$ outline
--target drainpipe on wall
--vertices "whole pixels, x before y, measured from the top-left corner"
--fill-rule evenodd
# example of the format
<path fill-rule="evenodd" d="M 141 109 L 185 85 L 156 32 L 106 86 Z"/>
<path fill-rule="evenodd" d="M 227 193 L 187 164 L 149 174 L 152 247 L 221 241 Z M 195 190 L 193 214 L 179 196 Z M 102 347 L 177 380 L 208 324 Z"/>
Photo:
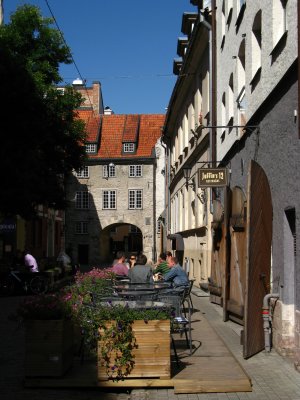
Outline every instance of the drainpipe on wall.
<path fill-rule="evenodd" d="M 270 353 L 271 349 L 271 328 L 270 323 L 272 319 L 270 309 L 270 305 L 269 300 L 272 298 L 277 299 L 280 297 L 278 293 L 271 293 L 264 296 L 263 303 L 262 311 L 263 321 L 264 334 L 265 342 L 265 351 Z"/>
<path fill-rule="evenodd" d="M 216 97 L 216 34 L 216 4 L 215 0 L 211 0 L 211 25 L 200 13 L 200 19 L 202 24 L 206 27 L 209 32 L 209 97 L 210 95 L 209 107 L 210 119 L 209 124 L 214 128 L 210 128 L 210 160 L 213 164 L 209 167 L 216 167 L 216 130 L 217 120 Z M 215 197 L 214 191 L 210 187 L 210 212 L 213 213 L 213 201 Z"/>
<path fill-rule="evenodd" d="M 164 231 L 164 235 L 162 239 L 162 249 L 165 253 L 166 249 L 167 237 L 168 217 L 168 213 L 166 211 L 166 205 L 168 204 L 169 206 L 169 197 L 170 199 L 169 192 L 169 175 L 170 165 L 168 161 L 168 165 L 167 167 L 166 164 L 166 158 L 168 160 L 167 147 L 164 143 L 161 136 L 160 143 L 162 144 L 160 145 L 164 148 L 165 158 L 164 162 L 165 174 L 164 176 L 165 182 L 164 188 L 165 186 L 164 195 L 164 204 L 165 218 L 165 222 L 162 224 L 164 228 L 163 233 Z M 166 202 L 166 196 L 167 198 L 167 203 Z M 166 195 L 166 190 L 167 192 L 167 197 Z"/>
<path fill-rule="evenodd" d="M 153 241 L 152 252 L 152 259 L 154 262 L 157 258 L 156 251 L 156 229 L 157 219 L 156 206 L 155 206 L 153 208 L 153 228 L 152 232 L 153 238 L 152 243 Z M 157 173 L 156 175 L 157 167 L 157 162 L 156 157 L 153 164 L 153 202 L 154 206 L 156 203 L 156 183 Z"/>
<path fill-rule="evenodd" d="M 166 233 L 165 240 L 166 238 L 165 243 L 167 243 L 167 236 L 170 232 L 171 225 L 170 218 L 171 220 L 170 200 L 170 169 L 171 165 L 170 154 L 170 147 L 169 149 L 170 143 L 170 139 L 166 137 L 165 136 L 164 140 L 165 144 L 167 139 L 169 143 L 169 147 L 168 145 L 164 146 L 162 140 L 161 142 L 163 146 L 165 149 L 165 153 L 167 160 L 167 174 L 165 175 L 166 183 L 166 192 L 167 190 L 166 196 L 167 196 L 166 200 L 167 210 L 165 218 L 165 229 Z"/>

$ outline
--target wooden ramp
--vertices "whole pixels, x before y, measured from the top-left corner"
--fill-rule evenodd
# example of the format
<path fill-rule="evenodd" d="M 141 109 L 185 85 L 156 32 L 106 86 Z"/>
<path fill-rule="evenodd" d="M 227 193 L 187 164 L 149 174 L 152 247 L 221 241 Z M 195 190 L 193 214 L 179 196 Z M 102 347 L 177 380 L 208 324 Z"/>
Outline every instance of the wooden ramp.
<path fill-rule="evenodd" d="M 152 387 L 157 388 L 161 387 L 168 388 L 174 388 L 174 393 L 188 393 L 235 392 L 248 392 L 252 390 L 251 385 L 251 381 L 241 366 L 228 349 L 224 343 L 207 321 L 204 316 L 199 310 L 193 313 L 192 331 L 193 341 L 193 354 L 189 355 L 184 338 L 175 337 L 177 350 L 180 361 L 179 367 L 176 366 L 175 360 L 172 359 L 172 379 L 151 379 L 147 378 L 129 379 L 117 382 L 107 381 L 98 381 L 96 361 L 94 363 L 86 362 L 82 365 L 78 362 L 75 362 L 71 370 L 62 378 L 25 378 L 25 387 L 88 387 L 111 388 L 135 388 L 139 387 L 148 388 Z"/>

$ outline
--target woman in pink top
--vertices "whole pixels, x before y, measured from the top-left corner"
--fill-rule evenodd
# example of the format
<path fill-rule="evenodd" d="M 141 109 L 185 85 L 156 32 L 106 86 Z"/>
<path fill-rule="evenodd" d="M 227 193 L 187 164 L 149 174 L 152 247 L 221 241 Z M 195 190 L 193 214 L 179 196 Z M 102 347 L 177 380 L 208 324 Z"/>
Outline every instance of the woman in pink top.
<path fill-rule="evenodd" d="M 125 263 L 125 256 L 124 252 L 120 251 L 118 251 L 116 257 L 118 261 L 112 268 L 111 271 L 118 275 L 122 275 L 127 276 L 129 271 L 128 267 Z"/>
<path fill-rule="evenodd" d="M 28 268 L 29 268 L 30 272 L 39 272 L 38 267 L 37 261 L 36 260 L 29 252 L 25 252 L 24 261 L 25 266 Z"/>

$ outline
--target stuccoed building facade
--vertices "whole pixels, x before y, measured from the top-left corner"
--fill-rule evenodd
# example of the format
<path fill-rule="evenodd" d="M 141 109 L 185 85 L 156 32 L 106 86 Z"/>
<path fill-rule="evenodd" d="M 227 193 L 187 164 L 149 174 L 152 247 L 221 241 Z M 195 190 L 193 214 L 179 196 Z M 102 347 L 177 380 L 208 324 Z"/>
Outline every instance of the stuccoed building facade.
<path fill-rule="evenodd" d="M 178 77 L 169 104 L 163 134 L 163 140 L 167 148 L 166 179 L 166 209 L 168 249 L 173 251 L 178 257 L 180 262 L 189 274 L 190 278 L 196 278 L 196 284 L 207 288 L 211 262 L 211 233 L 210 229 L 211 221 L 210 205 L 211 199 L 210 191 L 199 188 L 197 175 L 198 169 L 206 165 L 211 159 L 209 148 L 209 130 L 205 128 L 210 122 L 210 97 L 209 93 L 211 88 L 210 73 L 210 25 L 197 13 L 184 13 L 182 20 L 182 32 L 185 36 L 178 39 L 177 53 L 182 58 L 174 60 L 174 72 Z M 185 178 L 186 171 L 190 177 Z"/>
<path fill-rule="evenodd" d="M 217 126 L 217 159 L 230 170 L 229 194 L 222 201 L 226 216 L 223 226 L 227 231 L 227 236 L 222 238 L 218 247 L 227 253 L 229 262 L 219 266 L 219 272 L 223 277 L 221 294 L 225 318 L 233 319 L 244 325 L 244 356 L 248 357 L 272 343 L 280 353 L 294 357 L 296 367 L 300 361 L 300 257 L 299 242 L 300 176 L 299 172 L 300 150 L 298 118 L 298 66 L 297 0 L 250 1 L 226 1 L 218 0 L 216 12 L 217 27 L 216 48 L 218 62 L 217 77 Z M 272 311 L 272 338 L 268 337 L 268 321 L 263 336 L 261 311 L 265 297 L 265 313 Z M 264 296 L 270 293 L 270 299 Z"/>
<path fill-rule="evenodd" d="M 184 266 L 186 257 L 193 266 L 189 274 L 196 277 L 196 282 L 205 287 L 202 266 L 203 242 L 208 256 L 206 266 L 210 300 L 222 306 L 224 320 L 230 319 L 243 326 L 241 338 L 243 355 L 247 358 L 264 349 L 270 350 L 272 345 L 282 354 L 293 357 L 296 368 L 300 363 L 300 290 L 299 215 L 300 200 L 298 98 L 298 55 L 297 0 L 252 1 L 218 0 L 211 1 L 189 0 L 199 8 L 197 13 L 184 13 L 181 31 L 187 36 L 178 40 L 178 52 L 183 58 L 174 62 L 175 71 L 179 74 L 170 102 L 164 129 L 164 138 L 167 148 L 167 209 L 170 244 L 181 257 Z M 205 161 L 228 172 L 227 187 L 202 190 L 197 179 L 198 169 L 206 168 Z M 188 165 L 192 170 L 186 186 L 183 171 Z"/>
<path fill-rule="evenodd" d="M 161 130 L 165 120 L 165 115 L 115 115 L 107 106 L 101 115 L 90 109 L 78 109 L 79 117 L 86 122 L 88 134 L 86 148 L 88 155 L 88 159 L 83 169 L 74 173 L 67 181 L 67 198 L 70 205 L 66 211 L 66 251 L 79 263 L 93 266 L 110 265 L 118 250 L 124 250 L 127 255 L 143 251 L 149 261 L 156 258 L 160 242 L 157 219 L 163 210 L 164 194 L 163 190 L 157 190 L 159 180 L 163 180 L 162 170 L 164 154 L 160 142 Z"/>

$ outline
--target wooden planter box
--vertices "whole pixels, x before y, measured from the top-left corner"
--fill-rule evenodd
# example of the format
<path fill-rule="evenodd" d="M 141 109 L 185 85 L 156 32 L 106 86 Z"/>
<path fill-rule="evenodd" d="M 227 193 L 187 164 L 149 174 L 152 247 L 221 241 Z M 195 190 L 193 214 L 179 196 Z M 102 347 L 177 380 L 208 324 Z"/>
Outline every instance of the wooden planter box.
<path fill-rule="evenodd" d="M 71 321 L 59 320 L 32 320 L 26 322 L 25 364 L 25 376 L 30 377 L 56 377 L 61 376 L 71 367 L 73 360 L 73 327 Z"/>
<path fill-rule="evenodd" d="M 133 322 L 133 329 L 136 340 L 137 347 L 133 351 L 135 364 L 130 374 L 125 378 L 161 378 L 170 379 L 170 320 L 156 320 L 148 321 L 147 323 L 142 320 L 138 320 Z M 98 379 L 101 381 L 108 380 L 104 362 L 101 356 L 101 340 L 98 343 Z"/>

